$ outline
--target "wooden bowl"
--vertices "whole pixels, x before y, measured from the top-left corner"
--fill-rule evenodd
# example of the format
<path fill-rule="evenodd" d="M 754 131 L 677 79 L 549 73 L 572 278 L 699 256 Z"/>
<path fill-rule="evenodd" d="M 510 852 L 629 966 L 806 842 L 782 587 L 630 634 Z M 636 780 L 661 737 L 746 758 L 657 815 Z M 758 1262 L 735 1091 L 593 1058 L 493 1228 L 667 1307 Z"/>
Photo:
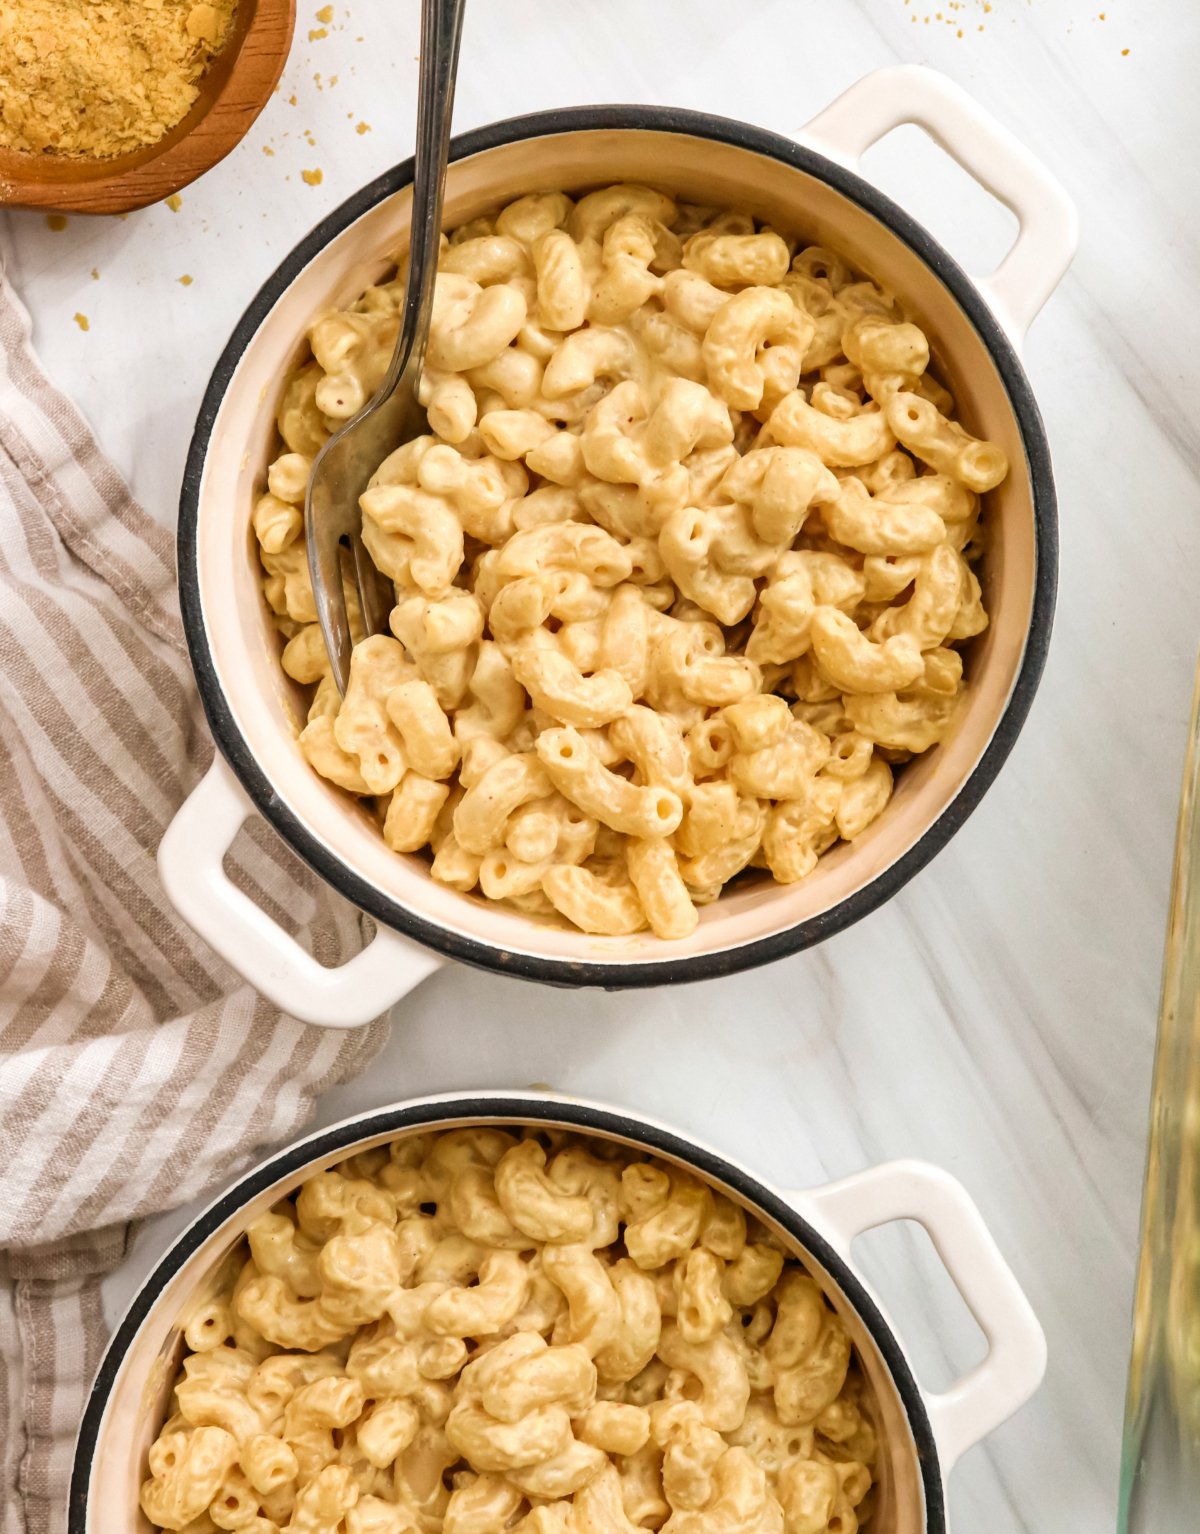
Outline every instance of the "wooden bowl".
<path fill-rule="evenodd" d="M 295 0 L 239 0 L 231 37 L 199 82 L 199 95 L 187 115 L 156 143 L 107 159 L 45 153 L 33 154 L 0 148 L 0 206 L 39 208 L 104 215 L 125 212 L 156 202 L 192 182 L 229 153 L 244 136 L 269 99 L 280 76 L 290 48 L 295 19 Z"/>

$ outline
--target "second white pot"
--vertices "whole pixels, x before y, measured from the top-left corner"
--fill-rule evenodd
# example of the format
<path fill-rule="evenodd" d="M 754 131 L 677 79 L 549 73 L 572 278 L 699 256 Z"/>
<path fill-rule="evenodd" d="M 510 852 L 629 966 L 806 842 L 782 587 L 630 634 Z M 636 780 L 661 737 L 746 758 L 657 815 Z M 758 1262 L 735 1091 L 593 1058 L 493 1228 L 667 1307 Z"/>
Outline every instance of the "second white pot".
<path fill-rule="evenodd" d="M 91 1395 L 77 1443 L 68 1534 L 132 1534 L 146 1528 L 136 1505 L 149 1445 L 156 1435 L 182 1349 L 179 1320 L 256 1217 L 306 1178 L 355 1154 L 405 1135 L 481 1124 L 561 1126 L 636 1147 L 697 1173 L 775 1230 L 820 1284 L 849 1331 L 878 1407 L 876 1426 L 881 1443 L 877 1524 L 880 1534 L 945 1534 L 945 1479 L 963 1452 L 995 1428 L 1032 1395 L 1046 1367 L 1044 1333 L 966 1190 L 945 1172 L 917 1161 L 891 1162 L 812 1190 L 778 1189 L 702 1143 L 645 1116 L 576 1099 L 535 1093 L 483 1093 L 414 1099 L 325 1128 L 273 1156 L 230 1187 L 178 1238 L 139 1291 L 109 1344 Z M 987 1340 L 987 1354 L 977 1366 L 943 1393 L 921 1389 L 882 1304 L 850 1262 L 850 1243 L 863 1231 L 897 1220 L 922 1224 Z"/>

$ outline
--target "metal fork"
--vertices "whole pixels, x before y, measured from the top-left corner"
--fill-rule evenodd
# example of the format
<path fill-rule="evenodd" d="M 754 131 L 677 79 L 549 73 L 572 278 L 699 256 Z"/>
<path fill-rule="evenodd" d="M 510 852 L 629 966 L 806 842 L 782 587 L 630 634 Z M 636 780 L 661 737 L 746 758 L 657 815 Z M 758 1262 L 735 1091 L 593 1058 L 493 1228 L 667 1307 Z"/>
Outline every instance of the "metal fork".
<path fill-rule="evenodd" d="M 391 585 L 375 568 L 362 541 L 359 499 L 374 472 L 393 450 L 429 429 L 417 395 L 428 335 L 441 232 L 441 220 L 455 82 L 465 0 L 422 0 L 420 68 L 411 232 L 405 297 L 400 330 L 387 374 L 373 398 L 325 444 L 315 460 L 307 489 L 305 512 L 307 555 L 317 613 L 335 681 L 343 697 L 348 685 L 352 642 L 348 619 L 341 549 L 350 548 L 365 633 L 386 633 L 394 595 Z"/>

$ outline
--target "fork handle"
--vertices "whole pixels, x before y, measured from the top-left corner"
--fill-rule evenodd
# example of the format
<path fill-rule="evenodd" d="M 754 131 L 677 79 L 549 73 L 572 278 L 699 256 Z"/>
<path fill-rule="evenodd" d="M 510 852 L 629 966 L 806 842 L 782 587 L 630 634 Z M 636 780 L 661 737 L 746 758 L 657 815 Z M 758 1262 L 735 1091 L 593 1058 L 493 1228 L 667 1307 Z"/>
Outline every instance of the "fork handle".
<path fill-rule="evenodd" d="M 422 0 L 419 86 L 412 213 L 406 294 L 400 335 L 404 340 L 393 357 L 385 388 L 390 392 L 409 363 L 420 369 L 426 347 L 434 287 L 433 280 L 421 280 L 426 272 L 436 270 L 440 242 L 444 186 L 448 157 L 456 75 L 466 0 Z"/>

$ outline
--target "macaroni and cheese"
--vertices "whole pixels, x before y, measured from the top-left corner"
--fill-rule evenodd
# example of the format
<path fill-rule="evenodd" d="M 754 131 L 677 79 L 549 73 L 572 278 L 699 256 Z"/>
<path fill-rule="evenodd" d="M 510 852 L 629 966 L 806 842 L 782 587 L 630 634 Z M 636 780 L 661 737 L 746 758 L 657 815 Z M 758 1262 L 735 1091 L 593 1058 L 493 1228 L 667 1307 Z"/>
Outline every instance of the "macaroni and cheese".
<path fill-rule="evenodd" d="M 182 1329 L 187 1350 L 140 1496 L 144 1513 L 157 1529 L 305 1534 L 683 1534 L 853 1534 L 869 1515 L 877 1449 L 867 1389 L 844 1326 L 811 1277 L 752 1216 L 694 1176 L 616 1145 L 552 1130 L 515 1132 L 481 1126 L 401 1139 L 319 1174 L 254 1222 L 219 1291 L 194 1306 Z"/>
<path fill-rule="evenodd" d="M 748 867 L 787 883 L 806 878 L 829 847 L 858 837 L 888 805 L 895 767 L 946 736 L 964 685 L 961 647 L 988 624 L 975 571 L 981 497 L 1006 477 L 1005 453 L 954 420 L 954 400 L 930 373 L 928 340 L 888 295 L 829 250 L 797 244 L 744 214 L 689 206 L 647 187 L 622 184 L 580 197 L 539 192 L 459 228 L 442 246 L 422 392 L 430 430 L 383 461 L 361 501 L 365 547 L 396 590 L 389 633 L 356 638 L 347 693 L 340 698 L 321 641 L 305 557 L 302 508 L 311 461 L 331 432 L 362 408 L 382 380 L 397 333 L 405 283 L 400 275 L 310 326 L 311 359 L 288 381 L 277 416 L 284 445 L 252 517 L 288 676 L 313 690 L 299 746 L 317 772 L 374 808 L 386 844 L 401 854 L 428 850 L 433 879 L 593 933 L 687 937 L 702 905 Z"/>

